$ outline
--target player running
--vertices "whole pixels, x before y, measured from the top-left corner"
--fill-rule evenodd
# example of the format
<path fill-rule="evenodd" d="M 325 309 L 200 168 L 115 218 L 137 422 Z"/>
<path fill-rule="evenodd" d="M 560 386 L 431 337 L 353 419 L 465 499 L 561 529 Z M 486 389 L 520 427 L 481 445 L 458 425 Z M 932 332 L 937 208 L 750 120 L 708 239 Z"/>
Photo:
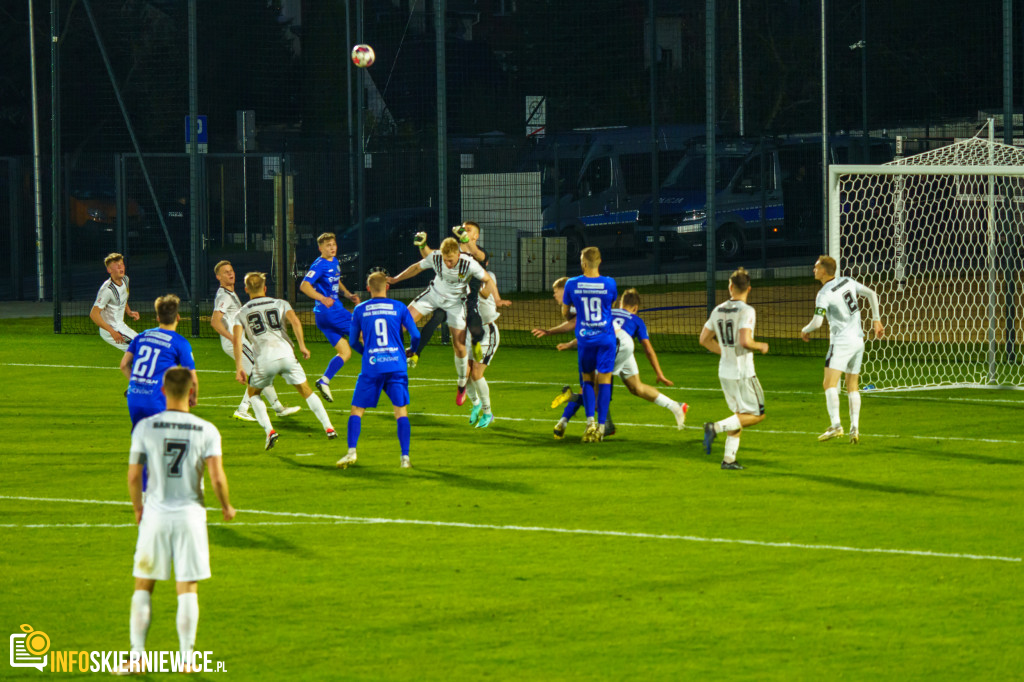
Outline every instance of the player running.
<path fill-rule="evenodd" d="M 736 461 L 742 429 L 763 421 L 765 414 L 764 395 L 754 369 L 753 350 L 766 354 L 769 350 L 769 344 L 753 340 L 757 313 L 746 303 L 751 287 L 749 274 L 742 266 L 730 275 L 728 289 L 731 299 L 716 307 L 702 330 L 699 341 L 702 346 L 719 356 L 719 378 L 726 401 L 733 414 L 721 421 L 704 423 L 704 454 L 710 454 L 712 444 L 718 433 L 727 432 L 724 456 L 721 466 L 722 470 L 741 470 L 745 468 Z"/>
<path fill-rule="evenodd" d="M 210 326 L 221 336 L 220 340 L 223 351 L 234 360 L 233 329 L 235 316 L 242 305 L 234 289 L 236 276 L 230 261 L 222 260 L 215 265 L 214 272 L 220 284 L 214 303 L 214 311 L 210 319 Z M 273 386 L 267 386 L 262 392 L 263 396 L 274 409 L 278 417 L 288 416 L 301 410 L 299 406 L 286 407 L 281 403 Z M 249 413 L 250 401 L 247 389 L 238 407 L 231 417 L 244 421 L 257 421 Z M 247 374 L 251 374 L 255 356 L 251 345 L 243 341 L 244 368 Z"/>
<path fill-rule="evenodd" d="M 169 369 L 163 377 L 163 390 L 166 394 L 167 410 L 141 420 L 132 434 L 128 473 L 128 487 L 138 529 L 138 537 L 133 560 L 134 589 L 130 610 L 130 638 L 133 663 L 123 666 L 116 674 L 123 675 L 146 672 L 146 640 L 151 621 L 151 596 L 157 580 L 171 580 L 172 565 L 178 594 L 176 621 L 180 651 L 184 664 L 183 673 L 195 670 L 194 649 L 199 619 L 198 582 L 211 577 L 203 478 L 204 469 L 208 472 L 225 521 L 231 521 L 237 513 L 229 501 L 228 483 L 222 464 L 221 436 L 214 425 L 189 413 L 190 396 L 194 394 L 194 372 L 177 367 Z M 142 500 L 143 464 L 148 461 L 151 465 L 148 471 L 148 496 L 144 508 Z"/>
<path fill-rule="evenodd" d="M 402 329 L 409 333 L 411 349 L 419 342 L 419 331 L 407 307 L 400 302 L 387 298 L 387 274 L 375 271 L 368 278 L 366 286 L 372 297 L 354 308 L 350 329 L 353 348 L 362 355 L 361 371 L 357 378 L 347 430 L 348 452 L 337 463 L 337 467 L 346 468 L 357 461 L 357 445 L 361 430 L 361 421 L 366 408 L 376 408 L 381 392 L 385 392 L 392 403 L 397 423 L 397 433 L 401 452 L 400 467 L 411 468 L 409 457 L 411 430 L 407 409 L 410 402 L 408 387 L 407 360 L 403 340 Z"/>
<path fill-rule="evenodd" d="M 324 428 L 329 440 L 337 436 L 321 400 L 309 387 L 304 370 L 295 357 L 291 341 L 282 323 L 286 320 L 291 325 L 300 351 L 305 359 L 311 355 L 305 344 L 301 322 L 288 302 L 266 296 L 266 275 L 252 271 L 245 276 L 245 288 L 251 299 L 236 313 L 233 330 L 234 355 L 236 364 L 236 378 L 241 384 L 248 381 L 250 402 L 258 422 L 266 432 L 265 450 L 271 450 L 279 436 L 272 426 L 266 408 L 261 400 L 251 400 L 272 383 L 275 376 L 280 375 L 299 392 Z M 243 348 L 243 335 L 255 350 L 255 360 L 251 376 L 246 372 Z"/>
<path fill-rule="evenodd" d="M 850 415 L 850 443 L 859 444 L 859 418 L 861 401 L 858 384 L 864 349 L 864 336 L 857 296 L 866 297 L 871 308 L 873 332 L 877 340 L 884 337 L 884 328 L 880 320 L 878 296 L 873 290 L 847 277 L 836 278 L 836 260 L 823 254 L 814 264 L 813 275 L 822 285 L 816 297 L 814 317 L 801 332 L 801 340 L 808 342 L 810 333 L 820 328 L 826 318 L 829 324 L 830 343 L 825 362 L 823 386 L 831 425 L 817 440 L 824 441 L 844 435 L 840 414 L 838 383 L 841 375 L 845 373 Z"/>
<path fill-rule="evenodd" d="M 611 395 L 611 381 L 614 368 L 616 351 L 615 329 L 611 320 L 611 309 L 617 295 L 615 280 L 600 275 L 599 268 L 601 261 L 600 251 L 595 247 L 586 247 L 581 253 L 580 261 L 583 275 L 572 278 L 566 282 L 562 304 L 562 315 L 568 320 L 574 307 L 577 314 L 575 329 L 584 406 L 588 424 L 582 442 L 598 442 L 603 440 Z"/>
<path fill-rule="evenodd" d="M 118 253 L 111 253 L 104 260 L 104 264 L 110 277 L 101 285 L 89 316 L 99 329 L 99 334 L 103 340 L 122 351 L 126 351 L 131 340 L 137 333 L 123 322 L 125 313 L 133 320 L 139 320 L 139 313 L 132 310 L 128 304 L 129 290 L 129 280 L 126 275 L 123 256 Z"/>
<path fill-rule="evenodd" d="M 452 238 L 447 238 L 441 244 L 440 253 L 434 252 L 420 261 L 411 265 L 396 277 L 387 277 L 387 284 L 392 285 L 414 276 L 425 270 L 432 269 L 436 274 L 429 287 L 408 305 L 413 320 L 417 323 L 436 309 L 443 309 L 446 313 L 451 335 L 458 380 L 457 386 L 456 405 L 461 406 L 465 403 L 469 361 L 466 346 L 466 316 L 465 301 L 468 291 L 468 279 L 473 278 L 481 280 L 481 287 L 490 283 L 496 307 L 511 304 L 501 299 L 496 283 L 473 257 L 460 251 L 458 242 Z"/>
<path fill-rule="evenodd" d="M 315 300 L 314 313 L 316 325 L 335 349 L 336 354 L 330 361 L 321 378 L 316 381 L 315 386 L 326 401 L 333 402 L 330 381 L 351 357 L 351 350 L 347 337 L 349 330 L 351 315 L 340 302 L 339 291 L 349 300 L 356 304 L 360 302 L 359 296 L 350 292 L 341 281 L 339 263 L 336 257 L 337 249 L 336 236 L 332 233 L 323 233 L 316 239 L 321 255 L 313 262 L 300 285 L 300 291 Z"/>

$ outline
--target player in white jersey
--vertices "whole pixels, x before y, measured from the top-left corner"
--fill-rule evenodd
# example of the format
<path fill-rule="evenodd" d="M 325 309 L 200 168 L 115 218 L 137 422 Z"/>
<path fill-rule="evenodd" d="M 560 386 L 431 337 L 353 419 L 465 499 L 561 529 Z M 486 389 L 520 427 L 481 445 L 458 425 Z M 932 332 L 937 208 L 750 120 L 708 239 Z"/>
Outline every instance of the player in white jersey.
<path fill-rule="evenodd" d="M 742 266 L 731 274 L 728 287 L 730 300 L 719 305 L 713 310 L 700 335 L 700 344 L 719 356 L 719 378 L 726 401 L 733 414 L 723 420 L 704 423 L 704 443 L 705 454 L 710 454 L 712 444 L 718 433 L 727 433 L 722 469 L 736 470 L 745 468 L 736 461 L 742 428 L 760 423 L 765 418 L 765 405 L 763 391 L 755 373 L 753 352 L 758 351 L 765 355 L 769 350 L 769 344 L 754 340 L 756 317 L 754 309 L 746 303 L 751 287 L 749 274 Z"/>
<path fill-rule="evenodd" d="M 484 377 L 484 373 L 493 359 L 500 344 L 500 335 L 496 322 L 500 315 L 492 292 L 495 275 L 488 271 L 491 282 L 481 287 L 478 296 L 477 309 L 482 327 L 482 333 L 478 342 L 479 361 L 476 357 L 470 358 L 467 393 L 472 405 L 470 413 L 469 423 L 477 428 L 488 428 L 494 419 L 491 407 L 489 384 Z"/>
<path fill-rule="evenodd" d="M 847 277 L 836 277 L 836 260 L 823 254 L 814 264 L 813 275 L 822 285 L 816 297 L 814 317 L 801 332 L 802 341 L 808 342 L 810 333 L 820 328 L 825 318 L 829 322 L 830 344 L 825 363 L 823 384 L 828 414 L 831 421 L 830 427 L 817 438 L 820 442 L 844 435 L 841 419 L 838 386 L 841 375 L 845 374 L 850 416 L 850 443 L 859 443 L 859 417 L 861 402 L 859 391 L 859 377 L 864 349 L 864 341 L 858 297 L 866 297 L 871 309 L 873 333 L 876 339 L 884 337 L 884 328 L 880 320 L 879 301 L 875 291 Z"/>
<path fill-rule="evenodd" d="M 409 304 L 409 309 L 416 323 L 437 309 L 445 310 L 450 330 L 458 378 L 456 403 L 459 407 L 465 403 L 469 361 L 466 346 L 466 316 L 465 303 L 468 290 L 468 282 L 472 277 L 481 281 L 481 287 L 489 284 L 497 306 L 511 305 L 509 301 L 503 301 L 494 281 L 473 257 L 460 251 L 459 244 L 454 238 L 447 238 L 441 244 L 440 253 L 436 252 L 410 266 L 396 277 L 388 277 L 388 284 L 392 286 L 425 270 L 433 269 L 436 275 L 426 290 Z"/>
<path fill-rule="evenodd" d="M 288 302 L 266 296 L 266 279 L 264 273 L 250 272 L 245 276 L 245 288 L 251 299 L 239 309 L 235 316 L 233 331 L 234 354 L 236 365 L 236 379 L 242 383 L 248 382 L 250 402 L 257 420 L 266 432 L 265 450 L 270 450 L 279 438 L 271 423 L 266 408 L 261 400 L 252 400 L 273 383 L 275 376 L 280 375 L 299 392 L 324 428 L 328 439 L 335 439 L 337 435 L 319 396 L 313 393 L 308 384 L 304 370 L 296 359 L 291 341 L 284 326 L 286 321 L 292 326 L 300 352 L 304 358 L 310 358 L 310 353 L 305 344 L 301 322 Z M 255 361 L 251 373 L 246 371 L 242 340 L 248 340 L 255 352 Z"/>
<path fill-rule="evenodd" d="M 233 329 L 235 316 L 241 307 L 241 302 L 234 289 L 236 276 L 230 261 L 222 260 L 215 265 L 214 272 L 220 286 L 215 296 L 214 309 L 210 319 L 210 326 L 221 336 L 220 340 L 223 351 L 234 360 Z M 280 401 L 273 385 L 265 387 L 261 394 L 280 418 L 301 411 L 299 406 L 285 407 Z M 257 421 L 249 414 L 250 402 L 248 391 L 244 391 L 241 402 L 233 414 L 233 418 L 245 421 Z M 247 374 L 251 374 L 255 359 L 255 353 L 251 345 L 243 340 L 242 348 L 244 359 L 243 366 Z"/>
<path fill-rule="evenodd" d="M 164 373 L 163 386 L 168 410 L 141 420 L 133 431 L 128 474 L 129 492 L 139 530 L 134 559 L 135 590 L 131 599 L 130 632 L 132 659 L 138 661 L 145 656 L 146 639 L 151 619 L 151 596 L 157 580 L 171 580 L 172 563 L 178 598 L 176 620 L 180 651 L 188 669 L 195 643 L 199 616 L 198 582 L 211 576 L 203 485 L 204 470 L 208 472 L 225 521 L 233 519 L 236 513 L 229 500 L 228 484 L 222 463 L 221 436 L 214 425 L 189 413 L 189 396 L 193 388 L 192 374 L 187 368 L 173 367 Z M 142 491 L 143 465 L 148 462 L 148 494 L 143 508 Z M 145 672 L 137 662 L 131 667 L 122 668 L 119 673 Z"/>
<path fill-rule="evenodd" d="M 101 285 L 89 317 L 99 329 L 99 334 L 103 340 L 122 351 L 126 351 L 130 342 L 137 334 L 134 330 L 127 326 L 124 321 L 125 313 L 133 320 L 139 320 L 139 313 L 132 310 L 128 304 L 129 290 L 129 280 L 125 273 L 123 256 L 118 253 L 111 253 L 104 260 L 104 264 L 110 277 Z"/>

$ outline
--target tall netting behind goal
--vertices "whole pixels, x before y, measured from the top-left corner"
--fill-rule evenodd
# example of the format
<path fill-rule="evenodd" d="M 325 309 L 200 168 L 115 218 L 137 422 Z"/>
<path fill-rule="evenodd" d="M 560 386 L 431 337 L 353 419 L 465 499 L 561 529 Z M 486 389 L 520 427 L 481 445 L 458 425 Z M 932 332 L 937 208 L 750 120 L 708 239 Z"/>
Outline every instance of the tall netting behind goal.
<path fill-rule="evenodd" d="M 853 278 L 878 292 L 887 338 L 867 341 L 860 383 L 883 391 L 951 387 L 1024 387 L 1024 333 L 1020 317 L 1024 309 L 1021 255 L 1024 229 L 1024 150 L 974 138 L 882 166 L 831 166 L 830 175 L 829 253 L 838 261 L 839 273 Z M 863 312 L 865 330 L 871 330 L 867 311 Z"/>

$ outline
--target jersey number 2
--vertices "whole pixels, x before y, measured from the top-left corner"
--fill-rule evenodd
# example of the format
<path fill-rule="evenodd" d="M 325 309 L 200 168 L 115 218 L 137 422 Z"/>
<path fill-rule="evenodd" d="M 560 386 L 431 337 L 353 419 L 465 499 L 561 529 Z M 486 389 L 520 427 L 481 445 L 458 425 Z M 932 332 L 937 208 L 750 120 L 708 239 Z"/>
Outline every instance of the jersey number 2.
<path fill-rule="evenodd" d="M 842 296 L 843 300 L 847 306 L 851 314 L 858 312 L 858 305 L 856 299 L 853 294 L 849 291 L 845 291 Z"/>

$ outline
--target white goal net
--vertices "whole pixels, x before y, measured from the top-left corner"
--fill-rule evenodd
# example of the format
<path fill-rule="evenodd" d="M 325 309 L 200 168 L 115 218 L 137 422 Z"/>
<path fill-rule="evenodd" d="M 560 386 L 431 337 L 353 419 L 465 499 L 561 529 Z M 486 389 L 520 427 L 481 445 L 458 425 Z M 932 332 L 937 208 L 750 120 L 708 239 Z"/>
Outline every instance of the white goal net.
<path fill-rule="evenodd" d="M 872 385 L 880 391 L 951 387 L 1024 387 L 1024 283 L 1022 279 L 1024 248 L 1024 150 L 976 138 L 880 166 L 830 166 L 829 254 L 837 260 L 839 271 L 878 292 L 887 338 L 867 341 L 860 385 Z M 871 330 L 865 312 L 865 330 Z"/>

